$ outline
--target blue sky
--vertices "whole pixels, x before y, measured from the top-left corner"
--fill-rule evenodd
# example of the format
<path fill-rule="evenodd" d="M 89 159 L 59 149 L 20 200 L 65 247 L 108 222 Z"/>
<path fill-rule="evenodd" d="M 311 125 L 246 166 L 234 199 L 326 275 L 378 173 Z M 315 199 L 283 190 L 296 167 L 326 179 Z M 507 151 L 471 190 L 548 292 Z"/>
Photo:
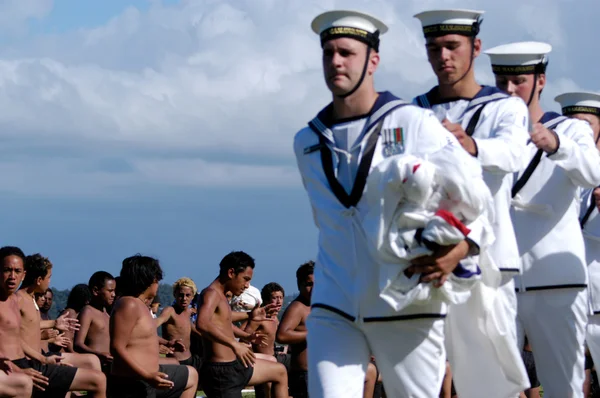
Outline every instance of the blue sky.
<path fill-rule="evenodd" d="M 200 287 L 211 282 L 221 258 L 230 250 L 245 250 L 258 260 L 254 284 L 260 288 L 269 281 L 279 281 L 289 293 L 296 291 L 294 276 L 296 267 L 316 254 L 317 234 L 297 172 L 291 147 L 293 134 L 330 100 L 321 78 L 319 40 L 310 30 L 310 20 L 321 11 L 336 8 L 357 9 L 381 16 L 391 29 L 382 39 L 382 63 L 376 78 L 377 86 L 408 99 L 427 90 L 436 83 L 424 55 L 423 40 L 414 13 L 431 8 L 470 8 L 486 10 L 481 36 L 485 49 L 508 41 L 541 40 L 554 45 L 543 102 L 547 109 L 558 110 L 553 96 L 572 90 L 599 91 L 595 40 L 600 33 L 587 16 L 600 14 L 598 1 L 543 0 L 494 2 L 483 0 L 418 0 L 403 2 L 388 0 L 283 0 L 135 0 L 8 0 L 0 3 L 0 156 L 2 244 L 20 245 L 27 253 L 42 252 L 56 264 L 52 285 L 62 289 L 87 280 L 94 270 L 104 269 L 117 274 L 123 257 L 140 252 L 160 258 L 169 283 L 181 276 L 193 277 Z M 489 84 L 493 81 L 486 55 L 475 62 L 479 82 Z"/>

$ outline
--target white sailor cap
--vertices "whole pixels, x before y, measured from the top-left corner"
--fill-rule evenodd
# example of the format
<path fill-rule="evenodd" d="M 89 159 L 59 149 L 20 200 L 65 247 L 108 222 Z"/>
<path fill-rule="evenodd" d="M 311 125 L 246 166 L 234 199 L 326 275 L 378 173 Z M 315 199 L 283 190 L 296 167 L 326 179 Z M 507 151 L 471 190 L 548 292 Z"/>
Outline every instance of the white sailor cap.
<path fill-rule="evenodd" d="M 484 11 L 469 10 L 463 9 L 448 9 L 444 10 L 436 10 L 424 11 L 413 16 L 419 19 L 423 27 L 423 30 L 425 38 L 442 36 L 450 34 L 457 34 L 465 36 L 475 37 L 479 33 L 479 29 Z"/>
<path fill-rule="evenodd" d="M 313 31 L 320 35 L 322 45 L 329 40 L 342 37 L 349 37 L 363 42 L 371 47 L 376 51 L 379 51 L 379 36 L 387 32 L 388 28 L 383 22 L 374 17 L 364 13 L 354 11 L 340 10 L 324 12 L 319 15 L 312 21 L 311 26 Z"/>
<path fill-rule="evenodd" d="M 534 74 L 545 73 L 548 62 L 548 55 L 552 49 L 552 45 L 542 42 L 516 42 L 498 46 L 483 52 L 490 56 L 493 73 L 497 75 L 511 75 Z"/>
<path fill-rule="evenodd" d="M 563 115 L 567 116 L 579 113 L 593 114 L 600 117 L 600 94 L 591 92 L 569 92 L 560 95 L 555 98 L 555 101 L 561 105 Z"/>

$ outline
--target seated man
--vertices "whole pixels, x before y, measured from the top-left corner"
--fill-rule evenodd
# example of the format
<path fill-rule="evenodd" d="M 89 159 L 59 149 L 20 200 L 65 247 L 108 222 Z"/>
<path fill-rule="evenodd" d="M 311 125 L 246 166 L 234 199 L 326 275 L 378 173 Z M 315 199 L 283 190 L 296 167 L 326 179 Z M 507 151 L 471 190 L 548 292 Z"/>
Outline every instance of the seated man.
<path fill-rule="evenodd" d="M 56 361 L 61 359 L 54 357 L 45 357 L 37 350 L 30 347 L 21 336 L 21 317 L 18 300 L 15 294 L 25 275 L 25 268 L 24 264 L 25 256 L 19 248 L 13 247 L 2 247 L 0 251 L 0 264 L 2 268 L 2 277 L 0 285 L 0 357 L 8 359 L 16 366 L 12 367 L 13 371 L 25 373 L 31 377 L 35 389 L 33 396 L 64 396 L 70 391 L 88 391 L 88 395 L 94 397 L 106 397 L 106 378 L 102 373 L 94 370 L 64 366 L 57 366 Z M 49 284 L 51 271 L 46 276 L 35 278 L 35 283 L 40 285 Z"/>
<path fill-rule="evenodd" d="M 195 397 L 198 378 L 198 374 L 193 367 L 181 365 L 159 365 L 159 345 L 155 321 L 150 313 L 148 305 L 157 294 L 158 284 L 164 275 L 157 259 L 136 254 L 124 260 L 120 274 L 119 282 L 123 295 L 115 304 L 110 320 L 110 344 L 113 363 L 109 380 L 109 395 L 116 398 L 161 397 L 174 397 L 190 398 Z"/>
<path fill-rule="evenodd" d="M 240 296 L 249 285 L 252 278 L 255 264 L 253 258 L 243 252 L 239 251 L 230 253 L 223 258 L 220 264 L 220 271 L 218 277 L 206 288 L 202 291 L 200 296 L 197 323 L 197 328 L 203 336 L 204 358 L 200 380 L 207 397 L 211 398 L 224 397 L 240 397 L 242 389 L 248 385 L 259 385 L 269 382 L 273 383 L 274 397 L 279 398 L 288 398 L 287 374 L 284 365 L 274 362 L 257 359 L 249 346 L 235 339 L 232 321 L 232 312 L 226 297 L 226 292 L 231 292 L 235 296 Z"/>
<path fill-rule="evenodd" d="M 113 276 L 109 273 L 104 271 L 98 271 L 93 274 L 90 279 L 88 284 L 88 288 L 91 294 L 90 304 L 85 306 L 79 315 L 80 329 L 75 336 L 75 341 L 74 345 L 78 352 L 94 354 L 100 359 L 103 372 L 106 374 L 110 374 L 110 366 L 113 359 L 110 353 L 110 345 L 109 324 L 110 316 L 108 310 L 112 306 L 115 296 L 116 283 Z"/>

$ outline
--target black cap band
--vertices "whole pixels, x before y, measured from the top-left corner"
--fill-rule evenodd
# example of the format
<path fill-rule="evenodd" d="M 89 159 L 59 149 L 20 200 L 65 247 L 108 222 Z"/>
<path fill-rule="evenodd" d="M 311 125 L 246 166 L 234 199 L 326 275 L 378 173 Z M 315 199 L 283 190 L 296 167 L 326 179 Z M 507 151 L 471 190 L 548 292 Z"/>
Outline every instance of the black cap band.
<path fill-rule="evenodd" d="M 492 65 L 492 70 L 495 75 L 515 75 L 538 74 L 542 74 L 546 72 L 547 62 L 543 62 L 533 65 L 519 65 L 515 66 L 507 65 Z"/>
<path fill-rule="evenodd" d="M 585 106 L 574 105 L 572 106 L 562 107 L 562 112 L 564 116 L 572 115 L 577 113 L 592 114 L 600 117 L 600 108 L 593 107 L 589 106 Z"/>
<path fill-rule="evenodd" d="M 354 39 L 364 43 L 378 52 L 379 50 L 379 31 L 372 33 L 362 29 L 353 27 L 334 26 L 325 30 L 320 34 L 321 42 L 321 46 L 323 46 L 325 42 L 338 38 L 345 37 Z"/>
<path fill-rule="evenodd" d="M 480 22 L 475 22 L 471 25 L 451 24 L 439 24 L 431 25 L 423 27 L 423 31 L 425 38 L 433 38 L 451 34 L 456 34 L 465 36 L 470 37 L 475 37 L 479 34 L 480 26 Z"/>

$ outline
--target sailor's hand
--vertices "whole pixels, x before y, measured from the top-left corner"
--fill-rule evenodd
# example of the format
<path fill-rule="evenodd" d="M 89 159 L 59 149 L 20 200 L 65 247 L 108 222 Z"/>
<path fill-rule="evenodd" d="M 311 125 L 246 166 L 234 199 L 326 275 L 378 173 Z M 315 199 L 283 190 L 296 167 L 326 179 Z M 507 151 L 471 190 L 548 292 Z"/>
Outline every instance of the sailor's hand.
<path fill-rule="evenodd" d="M 530 135 L 531 142 L 539 149 L 541 149 L 547 153 L 553 153 L 557 151 L 559 143 L 557 135 L 553 132 L 549 130 L 540 123 L 538 122 L 533 125 L 531 134 Z"/>
<path fill-rule="evenodd" d="M 451 123 L 448 119 L 444 119 L 441 123 L 449 132 L 455 136 L 461 145 L 467 152 L 473 156 L 477 156 L 477 147 L 473 139 L 468 135 L 466 133 L 460 124 L 456 123 Z"/>
<path fill-rule="evenodd" d="M 465 239 L 458 244 L 453 246 L 446 246 L 442 247 L 437 251 L 431 255 L 423 256 L 413 259 L 410 267 L 406 270 L 411 273 L 421 273 L 421 282 L 428 283 L 437 280 L 434 284 L 435 287 L 441 287 L 446 280 L 448 276 L 456 267 L 461 260 L 466 257 L 469 252 L 469 245 Z"/>
<path fill-rule="evenodd" d="M 600 212 L 600 188 L 595 188 L 593 191 L 593 195 L 596 206 Z"/>
<path fill-rule="evenodd" d="M 256 360 L 255 354 L 250 347 L 240 342 L 236 342 L 233 347 L 233 349 L 237 357 L 243 364 L 246 368 L 253 367 Z"/>

